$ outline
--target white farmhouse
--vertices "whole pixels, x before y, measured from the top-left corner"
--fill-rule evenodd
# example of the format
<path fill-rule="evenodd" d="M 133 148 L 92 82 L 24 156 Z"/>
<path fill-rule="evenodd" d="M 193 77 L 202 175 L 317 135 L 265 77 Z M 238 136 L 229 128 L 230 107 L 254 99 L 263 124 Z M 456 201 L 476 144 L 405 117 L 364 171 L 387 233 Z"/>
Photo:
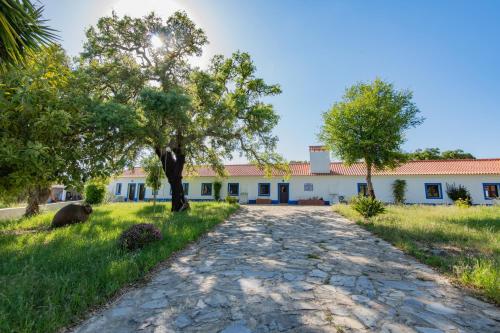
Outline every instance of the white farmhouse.
<path fill-rule="evenodd" d="M 347 166 L 340 162 L 330 162 L 330 152 L 319 146 L 309 146 L 310 163 L 290 163 L 291 175 L 288 179 L 279 174 L 269 178 L 264 177 L 264 172 L 255 166 L 250 164 L 234 165 L 225 165 L 227 176 L 222 179 L 221 199 L 227 196 L 237 197 L 240 203 L 266 203 L 277 204 L 281 203 L 296 204 L 308 199 L 322 199 L 325 204 L 347 201 L 352 197 L 366 192 L 365 167 L 363 163 Z M 500 158 L 498 159 L 452 160 L 411 161 L 391 170 L 374 172 L 372 179 L 377 198 L 385 202 L 393 202 L 392 185 L 397 178 L 407 182 L 406 203 L 439 204 L 448 204 L 453 202 L 446 195 L 446 184 L 464 185 L 470 192 L 474 204 L 490 204 L 500 195 Z M 125 172 L 110 183 L 108 191 L 125 201 L 153 200 L 153 191 L 145 186 L 145 175 L 140 167 Z M 213 182 L 219 179 L 211 168 L 199 167 L 196 176 L 184 177 L 183 182 L 187 198 L 192 201 L 214 200 Z M 170 187 L 166 178 L 156 198 L 161 201 L 169 201 L 171 197 Z"/>

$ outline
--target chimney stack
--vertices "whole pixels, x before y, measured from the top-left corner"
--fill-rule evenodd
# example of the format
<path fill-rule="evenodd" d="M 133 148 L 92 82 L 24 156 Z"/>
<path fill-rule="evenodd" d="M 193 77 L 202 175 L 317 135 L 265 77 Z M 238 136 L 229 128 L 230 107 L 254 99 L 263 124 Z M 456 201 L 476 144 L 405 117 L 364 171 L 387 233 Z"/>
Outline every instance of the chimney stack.
<path fill-rule="evenodd" d="M 310 169 L 311 173 L 318 173 L 323 174 L 330 173 L 330 153 L 326 147 L 322 146 L 309 146 L 310 158 Z"/>

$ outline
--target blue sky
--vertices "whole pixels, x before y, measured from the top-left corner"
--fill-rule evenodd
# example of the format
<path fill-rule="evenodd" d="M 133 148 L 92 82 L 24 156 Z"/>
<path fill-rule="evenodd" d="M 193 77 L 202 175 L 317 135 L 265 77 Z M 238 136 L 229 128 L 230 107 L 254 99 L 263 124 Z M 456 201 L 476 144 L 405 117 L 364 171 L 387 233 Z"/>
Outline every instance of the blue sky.
<path fill-rule="evenodd" d="M 461 148 L 479 157 L 500 157 L 500 1 L 282 1 L 186 0 L 182 1 L 126 0 L 42 0 L 50 25 L 59 30 L 63 45 L 71 56 L 80 53 L 84 37 L 84 29 L 95 23 L 100 16 L 107 15 L 114 9 L 119 13 L 141 16 L 152 9 L 166 17 L 174 10 L 183 9 L 207 32 L 210 43 L 199 63 L 203 67 L 211 55 L 219 53 L 229 55 L 236 50 L 248 51 L 254 59 L 259 75 L 271 83 L 279 83 L 284 92 L 271 100 L 282 119 L 275 132 L 280 138 L 278 150 L 289 160 L 308 160 L 307 145 L 316 144 L 323 113 L 336 101 L 340 99 L 346 87 L 360 81 L 369 81 L 378 76 L 393 83 L 399 89 L 411 89 L 414 93 L 414 100 L 426 119 L 423 125 L 407 132 L 407 141 L 403 148 L 407 151 L 427 147 L 438 147 L 444 150 Z"/>

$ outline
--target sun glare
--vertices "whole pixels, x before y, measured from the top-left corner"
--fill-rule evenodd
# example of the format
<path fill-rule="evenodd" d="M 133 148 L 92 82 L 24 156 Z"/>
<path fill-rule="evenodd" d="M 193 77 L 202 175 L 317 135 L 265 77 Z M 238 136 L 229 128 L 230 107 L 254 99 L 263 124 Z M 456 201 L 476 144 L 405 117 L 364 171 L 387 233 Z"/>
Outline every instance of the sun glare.
<path fill-rule="evenodd" d="M 153 35 L 151 38 L 151 42 L 153 47 L 155 48 L 159 48 L 163 46 L 163 43 L 161 39 L 158 35 Z"/>

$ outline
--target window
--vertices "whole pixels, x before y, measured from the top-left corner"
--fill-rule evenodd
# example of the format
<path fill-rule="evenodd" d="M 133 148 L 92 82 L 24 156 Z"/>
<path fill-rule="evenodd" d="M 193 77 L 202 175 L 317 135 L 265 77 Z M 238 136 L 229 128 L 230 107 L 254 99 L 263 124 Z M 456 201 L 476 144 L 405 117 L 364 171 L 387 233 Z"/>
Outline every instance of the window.
<path fill-rule="evenodd" d="M 304 186 L 304 191 L 313 191 L 313 184 L 311 183 L 305 183 Z"/>
<path fill-rule="evenodd" d="M 500 184 L 496 183 L 484 183 L 483 185 L 483 189 L 484 195 L 486 200 L 492 199 L 499 198 L 500 186 Z"/>
<path fill-rule="evenodd" d="M 441 183 L 427 183 L 426 185 L 425 183 L 425 188 L 426 198 L 429 199 L 441 199 L 443 198 L 442 194 L 442 190 Z"/>
<path fill-rule="evenodd" d="M 258 186 L 258 195 L 261 196 L 270 196 L 270 183 L 259 183 Z"/>
<path fill-rule="evenodd" d="M 115 195 L 119 195 L 121 194 L 122 184 L 120 183 L 118 183 L 116 184 Z"/>
<path fill-rule="evenodd" d="M 358 195 L 362 195 L 366 197 L 368 196 L 368 188 L 366 183 L 358 183 L 357 185 Z"/>
<path fill-rule="evenodd" d="M 211 196 L 212 194 L 212 183 L 202 183 L 201 186 L 201 195 L 204 196 Z"/>
<path fill-rule="evenodd" d="M 238 196 L 239 194 L 239 183 L 228 183 L 228 195 L 231 196 Z"/>

